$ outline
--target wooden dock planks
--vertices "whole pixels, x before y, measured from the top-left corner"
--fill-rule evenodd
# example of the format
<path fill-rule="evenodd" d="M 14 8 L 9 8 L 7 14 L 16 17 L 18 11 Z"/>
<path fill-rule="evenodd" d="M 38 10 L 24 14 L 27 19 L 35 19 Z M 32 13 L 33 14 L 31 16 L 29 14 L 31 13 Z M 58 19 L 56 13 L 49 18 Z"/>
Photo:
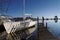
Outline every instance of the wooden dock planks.
<path fill-rule="evenodd" d="M 38 40 L 57 40 L 48 30 L 47 28 L 42 25 L 38 25 Z"/>

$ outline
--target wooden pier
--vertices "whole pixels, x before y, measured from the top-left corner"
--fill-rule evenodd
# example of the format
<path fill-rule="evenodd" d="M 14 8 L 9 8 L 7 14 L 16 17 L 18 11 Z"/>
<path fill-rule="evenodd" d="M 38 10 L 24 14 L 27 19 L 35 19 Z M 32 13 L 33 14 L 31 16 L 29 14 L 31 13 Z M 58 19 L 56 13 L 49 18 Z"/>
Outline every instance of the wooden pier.
<path fill-rule="evenodd" d="M 40 25 L 38 25 L 38 40 L 57 40 L 48 30 L 47 28 L 43 26 L 43 23 L 40 23 Z"/>

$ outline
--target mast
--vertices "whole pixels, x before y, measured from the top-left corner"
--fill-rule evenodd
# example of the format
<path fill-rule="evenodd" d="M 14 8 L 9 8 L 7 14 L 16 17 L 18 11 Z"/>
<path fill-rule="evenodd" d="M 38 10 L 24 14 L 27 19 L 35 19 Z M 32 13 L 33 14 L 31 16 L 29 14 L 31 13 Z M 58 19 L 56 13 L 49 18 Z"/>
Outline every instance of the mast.
<path fill-rule="evenodd" d="M 26 0 L 23 0 L 23 11 L 22 15 L 24 19 L 26 15 L 27 16 L 32 17 L 32 14 L 26 14 L 26 8 L 25 10 L 26 6 Z"/>
<path fill-rule="evenodd" d="M 25 0 L 23 0 L 23 14 L 22 14 L 24 18 L 25 10 Z"/>
<path fill-rule="evenodd" d="M 6 11 L 6 14 L 9 9 L 8 10 L 9 6 L 9 5 L 11 1 L 12 0 L 7 0 L 7 4 L 8 3 L 5 13 Z"/>

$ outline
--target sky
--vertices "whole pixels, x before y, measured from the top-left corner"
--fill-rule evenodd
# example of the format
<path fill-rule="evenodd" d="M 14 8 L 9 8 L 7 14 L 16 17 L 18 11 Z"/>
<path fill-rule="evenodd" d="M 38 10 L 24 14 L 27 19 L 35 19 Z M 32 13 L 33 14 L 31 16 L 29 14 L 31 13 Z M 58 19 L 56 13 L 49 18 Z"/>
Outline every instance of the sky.
<path fill-rule="evenodd" d="M 53 17 L 57 15 L 59 18 L 60 16 L 60 0 L 25 0 L 25 13 L 28 14 L 32 14 L 33 17 L 38 17 L 36 16 L 40 17 L 44 16 L 45 17 Z M 4 10 L 4 14 L 10 15 L 15 17 L 19 17 L 22 16 L 23 12 L 23 0 L 10 0 L 10 2 L 9 7 L 7 12 L 6 14 Z M 3 9 L 6 10 L 8 3 L 9 2 L 6 2 L 8 0 L 5 0 L 5 2 L 3 5 Z"/>

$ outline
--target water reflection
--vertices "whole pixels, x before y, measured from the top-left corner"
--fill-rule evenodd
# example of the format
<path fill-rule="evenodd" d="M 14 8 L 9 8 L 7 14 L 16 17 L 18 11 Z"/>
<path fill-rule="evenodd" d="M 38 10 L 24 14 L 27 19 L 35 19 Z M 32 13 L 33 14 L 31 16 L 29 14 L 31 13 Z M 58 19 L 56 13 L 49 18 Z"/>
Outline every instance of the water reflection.
<path fill-rule="evenodd" d="M 58 20 L 54 20 L 56 24 L 58 21 Z"/>

